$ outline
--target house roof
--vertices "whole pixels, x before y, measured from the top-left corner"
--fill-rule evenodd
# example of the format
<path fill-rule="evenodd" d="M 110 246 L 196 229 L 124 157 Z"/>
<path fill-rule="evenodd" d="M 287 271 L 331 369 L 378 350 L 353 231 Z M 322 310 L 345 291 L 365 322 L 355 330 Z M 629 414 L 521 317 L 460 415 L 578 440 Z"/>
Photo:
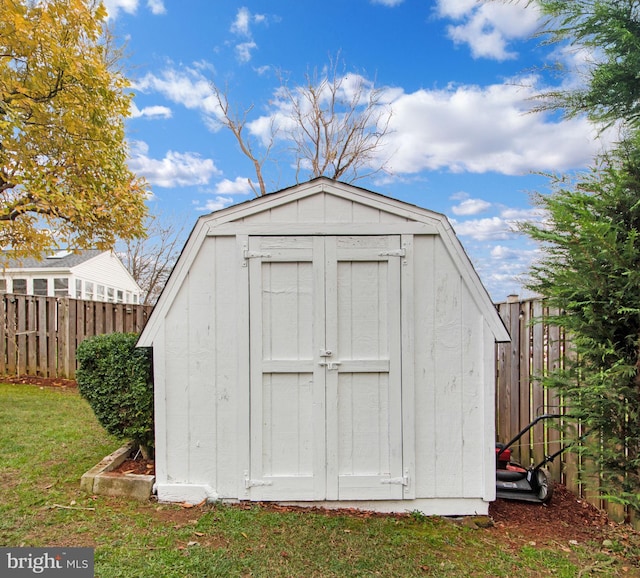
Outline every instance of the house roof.
<path fill-rule="evenodd" d="M 5 263 L 5 269 L 70 269 L 79 265 L 99 255 L 105 251 L 94 249 L 80 251 L 58 251 L 40 259 L 32 258 L 27 258 L 19 259 L 11 258 Z"/>
<path fill-rule="evenodd" d="M 151 345 L 155 333 L 165 316 L 199 249 L 207 235 L 238 233 L 245 226 L 242 221 L 251 216 L 318 194 L 333 195 L 398 216 L 417 227 L 416 232 L 440 235 L 457 267 L 467 284 L 476 303 L 489 325 L 497 342 L 511 341 L 508 332 L 470 260 L 445 215 L 429 210 L 362 188 L 323 177 L 318 178 L 210 213 L 199 218 L 191 233 L 139 340 L 141 346 Z M 283 234 L 287 229 L 287 223 L 261 224 L 249 234 L 277 234 Z M 309 234 L 316 234 L 324 228 L 321 222 L 303 223 Z M 386 225 L 378 222 L 376 226 L 381 235 Z M 390 229 L 399 225 L 389 224 Z"/>

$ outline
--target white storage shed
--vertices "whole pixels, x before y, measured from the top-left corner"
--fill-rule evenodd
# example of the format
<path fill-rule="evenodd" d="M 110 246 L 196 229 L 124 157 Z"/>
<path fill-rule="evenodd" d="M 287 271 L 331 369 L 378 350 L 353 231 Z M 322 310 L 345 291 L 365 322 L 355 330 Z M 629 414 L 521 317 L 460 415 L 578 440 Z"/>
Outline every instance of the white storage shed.
<path fill-rule="evenodd" d="M 486 514 L 495 494 L 494 408 L 495 342 L 510 338 L 488 295 L 445 216 L 350 185 L 323 177 L 200 217 L 138 342 L 154 350 L 157 498 L 166 501 L 236 500 L 273 501 L 331 507 L 351 507 L 390 512 L 418 511 L 441 515 Z"/>

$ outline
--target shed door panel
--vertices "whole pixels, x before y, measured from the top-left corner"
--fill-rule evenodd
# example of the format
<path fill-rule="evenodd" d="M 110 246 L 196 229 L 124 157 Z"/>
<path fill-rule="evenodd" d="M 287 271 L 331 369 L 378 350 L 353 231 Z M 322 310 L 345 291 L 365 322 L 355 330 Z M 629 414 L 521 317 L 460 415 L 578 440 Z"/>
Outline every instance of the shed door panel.
<path fill-rule="evenodd" d="M 268 500 L 402 499 L 402 444 L 400 354 L 400 257 L 388 254 L 399 250 L 399 236 L 367 237 L 253 237 L 250 242 L 251 433 L 251 472 L 249 482 L 251 499 Z"/>
<path fill-rule="evenodd" d="M 402 475 L 402 440 L 400 352 L 400 257 L 387 255 L 399 247 L 399 237 L 338 237 L 336 247 L 336 329 L 328 329 L 329 335 L 335 331 L 340 364 L 337 371 L 327 375 L 329 391 L 333 390 L 331 381 L 337 379 L 338 488 L 338 500 L 373 499 L 401 499 L 403 494 Z M 327 308 L 333 308 L 331 291 Z M 333 266 L 333 260 L 326 265 Z"/>
<path fill-rule="evenodd" d="M 323 302 L 322 287 L 317 281 L 317 270 L 323 262 L 316 257 L 322 248 L 314 249 L 318 242 L 311 237 L 266 237 L 250 239 L 250 251 L 264 256 L 250 258 L 250 294 L 251 376 L 250 406 L 251 448 L 251 472 L 246 481 L 252 499 L 263 500 L 280 499 L 286 495 L 289 499 L 310 500 L 323 499 L 325 474 L 324 371 L 316 362 L 315 343 L 315 319 Z"/>

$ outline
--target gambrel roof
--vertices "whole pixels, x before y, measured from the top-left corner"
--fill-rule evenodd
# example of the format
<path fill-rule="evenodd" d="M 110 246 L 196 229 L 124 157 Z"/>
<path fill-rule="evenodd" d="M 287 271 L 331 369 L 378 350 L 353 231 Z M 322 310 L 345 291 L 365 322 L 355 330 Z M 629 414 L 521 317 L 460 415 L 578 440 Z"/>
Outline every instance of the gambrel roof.
<path fill-rule="evenodd" d="M 199 218 L 139 340 L 139 346 L 151 346 L 155 335 L 172 304 L 178 289 L 184 281 L 199 249 L 207 236 L 254 235 L 384 235 L 389 234 L 438 235 L 446 247 L 449 255 L 487 323 L 497 342 L 509 341 L 510 337 L 487 292 L 445 215 L 349 184 L 323 177 L 319 178 L 219 210 Z"/>

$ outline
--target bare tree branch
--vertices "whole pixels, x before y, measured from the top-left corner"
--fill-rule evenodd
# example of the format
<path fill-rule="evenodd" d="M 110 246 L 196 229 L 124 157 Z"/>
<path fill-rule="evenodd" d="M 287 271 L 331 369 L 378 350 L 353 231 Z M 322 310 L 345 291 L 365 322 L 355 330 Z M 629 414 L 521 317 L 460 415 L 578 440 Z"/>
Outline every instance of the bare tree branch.
<path fill-rule="evenodd" d="M 279 139 L 289 143 L 288 152 L 292 157 L 298 183 L 304 171 L 310 179 L 323 175 L 338 180 L 353 182 L 387 170 L 388 159 L 383 156 L 384 141 L 389 133 L 392 109 L 384 100 L 384 90 L 379 88 L 359 74 L 348 74 L 335 57 L 322 71 L 307 72 L 304 85 L 289 87 L 284 76 L 280 72 L 280 86 L 277 92 L 276 107 L 272 112 L 269 136 L 262 155 L 255 153 L 256 144 L 247 133 L 248 116 L 254 109 L 253 104 L 241 114 L 232 111 L 228 99 L 228 92 L 211 83 L 214 95 L 220 108 L 219 122 L 231 131 L 238 143 L 242 152 L 254 165 L 259 191 L 249 182 L 256 195 L 265 195 L 267 191 L 264 176 L 265 162 L 273 159 L 274 145 Z"/>
<path fill-rule="evenodd" d="M 185 228 L 184 224 L 177 224 L 172 221 L 162 223 L 159 216 L 150 216 L 147 220 L 147 238 L 123 241 L 118 253 L 126 267 L 143 291 L 143 303 L 148 304 L 155 304 L 172 270 L 181 250 Z"/>
<path fill-rule="evenodd" d="M 250 179 L 249 183 L 256 196 L 266 195 L 267 191 L 263 176 L 263 166 L 265 161 L 269 156 L 274 141 L 273 137 L 266 148 L 266 152 L 260 157 L 256 155 L 250 138 L 243 134 L 246 124 L 248 114 L 253 110 L 253 104 L 240 115 L 230 110 L 228 98 L 228 87 L 224 91 L 212 82 L 211 87 L 213 91 L 221 112 L 221 117 L 218 119 L 221 124 L 230 130 L 236 139 L 244 155 L 252 161 L 258 183 L 259 189 L 257 192 L 253 183 Z"/>

